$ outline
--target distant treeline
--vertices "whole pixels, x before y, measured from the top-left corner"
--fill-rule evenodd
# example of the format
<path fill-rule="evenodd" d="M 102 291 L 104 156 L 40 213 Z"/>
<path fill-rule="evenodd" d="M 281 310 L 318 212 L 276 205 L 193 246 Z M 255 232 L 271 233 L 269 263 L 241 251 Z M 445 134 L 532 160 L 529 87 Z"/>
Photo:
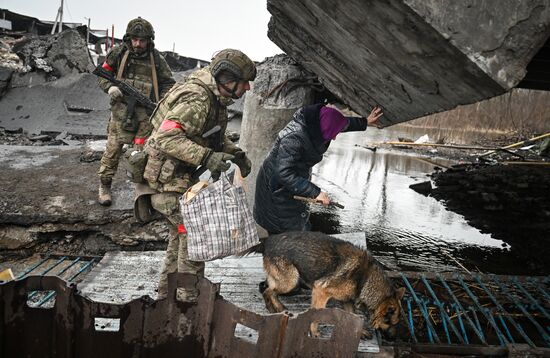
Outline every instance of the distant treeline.
<path fill-rule="evenodd" d="M 405 126 L 428 128 L 433 132 L 440 132 L 438 137 L 445 138 L 445 142 L 471 142 L 479 138 L 517 137 L 525 138 L 535 134 L 541 134 L 550 132 L 550 92 L 520 89 L 514 89 L 506 94 L 473 104 L 460 106 L 453 110 L 439 113 L 417 119 L 400 125 Z"/>

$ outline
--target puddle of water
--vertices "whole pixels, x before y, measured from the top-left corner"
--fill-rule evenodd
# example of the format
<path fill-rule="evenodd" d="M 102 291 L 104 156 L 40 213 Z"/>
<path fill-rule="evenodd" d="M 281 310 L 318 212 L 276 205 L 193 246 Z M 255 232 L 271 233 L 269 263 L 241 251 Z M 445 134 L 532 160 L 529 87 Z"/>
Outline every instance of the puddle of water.
<path fill-rule="evenodd" d="M 439 202 L 433 198 L 424 196 L 409 188 L 410 184 L 429 180 L 428 174 L 433 173 L 434 165 L 415 159 L 414 155 L 379 149 L 375 152 L 356 146 L 388 140 L 396 140 L 398 136 L 403 136 L 403 131 L 379 130 L 349 133 L 341 135 L 332 143 L 323 160 L 313 169 L 313 182 L 329 193 L 333 199 L 345 205 L 345 209 L 315 207 L 312 211 L 313 229 L 331 233 L 343 233 L 361 231 L 367 232 L 367 246 L 390 268 L 406 270 L 454 270 L 462 265 L 485 272 L 503 273 L 503 262 L 513 262 L 513 254 L 502 241 L 494 239 L 469 225 L 462 216 L 449 211 Z M 444 159 L 435 159 L 443 165 L 453 164 Z M 505 269 L 514 271 L 509 264 Z M 417 138 L 409 133 L 408 138 Z M 494 260 L 487 260 L 488 255 Z"/>

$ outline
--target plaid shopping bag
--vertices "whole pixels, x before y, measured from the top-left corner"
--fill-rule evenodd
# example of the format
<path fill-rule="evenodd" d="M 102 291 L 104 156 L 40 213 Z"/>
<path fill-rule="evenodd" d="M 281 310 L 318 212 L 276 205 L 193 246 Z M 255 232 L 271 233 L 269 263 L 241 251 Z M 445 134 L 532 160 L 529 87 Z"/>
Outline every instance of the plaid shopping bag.
<path fill-rule="evenodd" d="M 207 261 L 240 253 L 255 245 L 259 244 L 259 240 L 255 222 L 247 202 L 246 195 L 243 188 L 232 184 L 224 173 L 218 181 L 200 189 L 194 196 L 184 194 L 180 200 L 182 214 L 188 235 L 188 251 L 189 259 L 195 261 Z M 191 196 L 189 200 L 184 199 Z"/>

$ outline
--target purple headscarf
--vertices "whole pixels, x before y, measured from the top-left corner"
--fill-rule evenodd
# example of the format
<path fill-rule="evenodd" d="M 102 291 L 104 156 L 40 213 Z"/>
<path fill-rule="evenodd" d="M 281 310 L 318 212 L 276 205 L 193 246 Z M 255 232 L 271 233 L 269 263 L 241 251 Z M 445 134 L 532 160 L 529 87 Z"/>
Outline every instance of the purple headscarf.
<path fill-rule="evenodd" d="M 344 129 L 345 129 L 349 122 L 339 111 L 333 108 L 324 106 L 320 110 L 320 128 L 322 136 L 325 141 L 334 140 L 339 133 Z"/>

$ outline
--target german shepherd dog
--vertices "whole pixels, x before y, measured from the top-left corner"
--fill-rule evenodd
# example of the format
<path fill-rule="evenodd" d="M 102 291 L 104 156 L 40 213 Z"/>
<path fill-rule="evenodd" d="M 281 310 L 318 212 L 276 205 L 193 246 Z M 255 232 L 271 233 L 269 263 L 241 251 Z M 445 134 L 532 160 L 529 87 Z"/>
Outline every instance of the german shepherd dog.
<path fill-rule="evenodd" d="M 312 289 L 311 308 L 325 308 L 330 298 L 342 302 L 345 310 L 352 313 L 357 309 L 369 315 L 371 327 L 393 336 L 400 316 L 400 301 L 406 288 L 395 289 L 380 265 L 369 252 L 350 243 L 318 232 L 289 232 L 268 237 L 259 245 L 248 251 L 263 253 L 263 264 L 267 277 L 267 286 L 262 292 L 266 307 L 272 313 L 281 312 L 287 309 L 279 300 L 278 295 L 289 293 L 303 283 Z M 312 323 L 311 328 L 312 336 L 319 337 L 318 323 Z M 364 330 L 363 335 L 369 337 L 368 332 Z"/>

